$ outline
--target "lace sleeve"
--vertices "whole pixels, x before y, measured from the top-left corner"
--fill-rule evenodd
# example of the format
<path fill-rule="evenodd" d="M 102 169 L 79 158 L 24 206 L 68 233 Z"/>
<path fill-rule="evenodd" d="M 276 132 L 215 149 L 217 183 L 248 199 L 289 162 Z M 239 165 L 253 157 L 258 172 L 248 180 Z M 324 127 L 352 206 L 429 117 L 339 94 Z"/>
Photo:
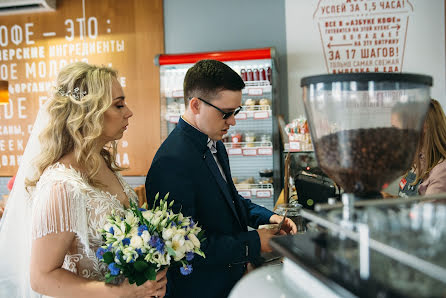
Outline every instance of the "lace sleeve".
<path fill-rule="evenodd" d="M 32 239 L 40 238 L 52 233 L 65 232 L 74 232 L 79 238 L 85 249 L 88 249 L 88 234 L 87 217 L 85 199 L 81 191 L 72 185 L 67 181 L 54 181 L 51 183 L 45 183 L 38 185 L 32 197 L 33 202 L 32 215 Z"/>

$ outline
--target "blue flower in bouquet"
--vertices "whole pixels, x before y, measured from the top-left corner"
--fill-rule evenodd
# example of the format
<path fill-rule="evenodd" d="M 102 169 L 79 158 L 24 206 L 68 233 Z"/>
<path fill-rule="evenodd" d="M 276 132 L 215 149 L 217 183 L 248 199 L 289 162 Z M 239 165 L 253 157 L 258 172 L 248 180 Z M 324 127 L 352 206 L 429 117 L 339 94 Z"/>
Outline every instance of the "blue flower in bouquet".
<path fill-rule="evenodd" d="M 138 254 L 138 256 L 141 256 L 143 253 L 141 249 L 139 248 L 135 249 L 135 250 Z"/>
<path fill-rule="evenodd" d="M 125 245 L 129 245 L 130 243 L 130 238 L 125 238 L 122 240 L 122 244 Z"/>
<path fill-rule="evenodd" d="M 115 276 L 119 274 L 120 273 L 120 269 L 116 266 L 116 263 L 111 263 L 108 265 L 109 271 L 110 269 L 110 274 Z"/>
<path fill-rule="evenodd" d="M 187 275 L 191 274 L 193 270 L 192 265 L 182 265 L 184 266 L 180 267 L 180 271 L 182 275 Z"/>
<path fill-rule="evenodd" d="M 148 227 L 145 225 L 140 225 L 138 228 L 138 236 L 141 236 L 142 235 L 144 231 L 148 231 Z"/>
<path fill-rule="evenodd" d="M 187 253 L 186 254 L 186 260 L 188 261 L 192 261 L 194 257 L 194 252 L 189 252 Z"/>
<path fill-rule="evenodd" d="M 191 217 L 190 221 L 189 228 L 194 228 L 192 227 L 196 224 L 195 223 Z"/>
<path fill-rule="evenodd" d="M 114 234 L 114 231 L 113 227 L 110 227 L 108 232 L 112 234 Z"/>
<path fill-rule="evenodd" d="M 103 258 L 104 252 L 105 254 L 108 250 L 104 248 L 100 247 L 99 247 L 96 252 L 96 257 L 100 260 L 104 259 Z"/>
<path fill-rule="evenodd" d="M 117 250 L 115 253 L 115 255 L 114 262 L 118 264 L 122 264 L 121 263 L 120 259 L 122 255 L 120 250 Z"/>
<path fill-rule="evenodd" d="M 162 255 L 164 252 L 164 245 L 165 245 L 161 238 L 157 236 L 152 236 L 149 242 L 149 245 L 157 249 L 157 251 L 161 253 Z"/>

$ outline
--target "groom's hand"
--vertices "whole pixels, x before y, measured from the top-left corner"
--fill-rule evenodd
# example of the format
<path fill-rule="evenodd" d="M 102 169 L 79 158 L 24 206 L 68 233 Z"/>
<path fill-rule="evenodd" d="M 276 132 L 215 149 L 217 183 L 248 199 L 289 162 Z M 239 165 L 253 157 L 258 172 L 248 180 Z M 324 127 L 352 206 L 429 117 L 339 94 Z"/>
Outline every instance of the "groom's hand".
<path fill-rule="evenodd" d="M 280 235 L 284 235 L 288 234 L 295 235 L 297 232 L 297 227 L 295 223 L 289 218 L 287 217 L 283 223 L 280 231 L 278 231 Z M 270 218 L 270 223 L 273 224 L 280 224 L 281 221 L 282 223 L 283 216 L 280 216 L 276 214 L 273 214 Z"/>

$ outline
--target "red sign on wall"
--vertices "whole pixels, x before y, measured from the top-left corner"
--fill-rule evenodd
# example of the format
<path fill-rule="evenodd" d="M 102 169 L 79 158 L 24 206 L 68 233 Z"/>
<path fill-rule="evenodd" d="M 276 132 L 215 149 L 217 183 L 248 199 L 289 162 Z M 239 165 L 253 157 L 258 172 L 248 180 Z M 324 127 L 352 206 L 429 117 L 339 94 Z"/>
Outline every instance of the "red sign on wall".
<path fill-rule="evenodd" d="M 408 0 L 320 0 L 313 16 L 314 21 L 318 27 L 323 48 L 326 67 L 329 73 L 374 72 L 402 72 L 406 36 L 409 18 L 413 11 L 413 5 Z"/>

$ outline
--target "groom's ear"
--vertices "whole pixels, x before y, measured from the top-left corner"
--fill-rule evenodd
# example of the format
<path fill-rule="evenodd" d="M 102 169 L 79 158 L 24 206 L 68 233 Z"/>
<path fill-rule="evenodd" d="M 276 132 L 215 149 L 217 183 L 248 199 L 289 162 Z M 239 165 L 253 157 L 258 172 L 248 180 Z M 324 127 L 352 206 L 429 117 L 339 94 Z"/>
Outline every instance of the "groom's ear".
<path fill-rule="evenodd" d="M 200 114 L 201 102 L 197 97 L 193 97 L 193 98 L 189 100 L 189 107 L 188 107 L 193 113 L 194 114 Z"/>

